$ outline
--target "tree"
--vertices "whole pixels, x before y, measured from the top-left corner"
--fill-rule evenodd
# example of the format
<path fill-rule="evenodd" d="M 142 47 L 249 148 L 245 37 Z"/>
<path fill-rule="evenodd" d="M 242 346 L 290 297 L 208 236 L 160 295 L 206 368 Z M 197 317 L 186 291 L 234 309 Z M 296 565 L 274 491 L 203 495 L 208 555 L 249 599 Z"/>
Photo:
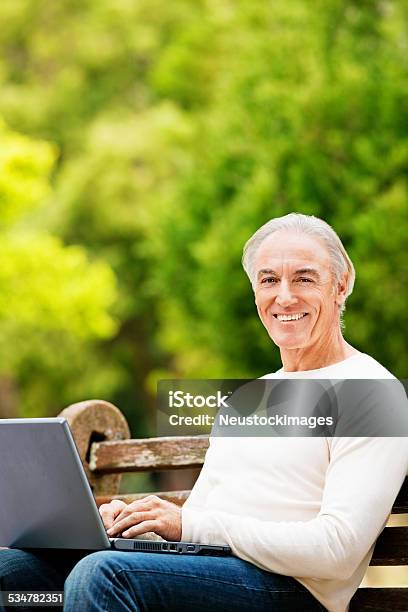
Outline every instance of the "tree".
<path fill-rule="evenodd" d="M 49 176 L 56 158 L 56 148 L 45 142 L 33 140 L 11 131 L 0 124 L 0 188 L 2 263 L 0 270 L 0 380 L 7 391 L 4 398 L 0 394 L 0 411 L 9 412 L 17 407 L 10 405 L 10 391 L 14 386 L 19 389 L 15 399 L 20 415 L 37 415 L 58 410 L 65 398 L 73 398 L 85 382 L 77 383 L 77 379 L 89 360 L 89 343 L 112 337 L 116 330 L 116 323 L 110 311 L 115 298 L 115 281 L 112 271 L 103 261 L 90 261 L 83 247 L 77 246 L 66 247 L 60 239 L 36 228 L 39 221 L 36 217 L 46 196 L 50 194 Z M 99 379 L 99 389 L 103 394 L 110 388 Z M 42 376 L 47 379 L 48 385 L 43 383 Z"/>

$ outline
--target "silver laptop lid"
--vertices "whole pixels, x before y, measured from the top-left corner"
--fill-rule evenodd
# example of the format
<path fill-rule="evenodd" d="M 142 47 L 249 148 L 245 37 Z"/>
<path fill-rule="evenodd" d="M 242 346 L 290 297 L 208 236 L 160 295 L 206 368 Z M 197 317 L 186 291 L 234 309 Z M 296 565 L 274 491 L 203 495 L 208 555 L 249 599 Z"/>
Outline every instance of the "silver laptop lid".
<path fill-rule="evenodd" d="M 32 419 L 0 419 L 0 546 L 23 548 L 60 548 L 98 550 L 111 547 L 108 539 L 66 419 L 57 417 Z"/>

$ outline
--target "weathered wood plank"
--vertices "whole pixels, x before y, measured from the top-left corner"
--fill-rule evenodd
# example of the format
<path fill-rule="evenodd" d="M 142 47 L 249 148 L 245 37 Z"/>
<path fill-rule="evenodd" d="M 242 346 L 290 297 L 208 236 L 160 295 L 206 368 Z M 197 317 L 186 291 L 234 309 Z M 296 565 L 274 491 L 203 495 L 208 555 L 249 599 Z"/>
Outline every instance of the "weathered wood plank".
<path fill-rule="evenodd" d="M 190 490 L 184 490 L 180 491 L 171 491 L 163 492 L 145 493 L 131 494 L 109 495 L 102 495 L 96 496 L 96 502 L 98 506 L 104 503 L 108 503 L 114 499 L 120 499 L 126 503 L 130 503 L 139 499 L 141 499 L 149 495 L 156 495 L 161 498 L 174 503 L 180 506 L 182 506 L 190 494 Z"/>
<path fill-rule="evenodd" d="M 89 400 L 71 405 L 62 411 L 59 416 L 67 419 L 89 482 L 95 494 L 114 494 L 119 491 L 121 474 L 95 474 L 89 468 L 89 455 L 92 444 L 98 441 L 119 440 L 130 438 L 130 431 L 126 419 L 117 407 L 110 403 L 102 400 Z"/>
<path fill-rule="evenodd" d="M 351 601 L 349 611 L 352 612 L 407 612 L 408 608 L 408 588 L 396 588 L 359 588 Z"/>
<path fill-rule="evenodd" d="M 398 513 L 408 513 L 408 477 L 406 477 L 401 489 L 395 501 L 393 508 L 393 513 L 397 514 Z"/>
<path fill-rule="evenodd" d="M 109 442 L 96 442 L 92 445 L 89 465 L 91 470 L 100 473 L 134 472 L 199 467 L 203 465 L 205 454 L 209 444 L 207 436 L 179 436 L 156 438 L 121 440 Z"/>
<path fill-rule="evenodd" d="M 390 566 L 395 565 L 408 565 L 408 527 L 387 527 L 382 532 L 377 541 L 370 565 Z"/>

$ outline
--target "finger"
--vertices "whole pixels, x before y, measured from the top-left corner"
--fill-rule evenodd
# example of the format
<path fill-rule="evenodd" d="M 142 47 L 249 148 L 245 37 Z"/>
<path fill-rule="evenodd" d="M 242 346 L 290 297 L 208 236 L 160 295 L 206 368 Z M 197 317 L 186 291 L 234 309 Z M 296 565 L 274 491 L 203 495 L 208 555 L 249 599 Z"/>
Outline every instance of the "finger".
<path fill-rule="evenodd" d="M 115 499 L 108 503 L 103 504 L 99 507 L 99 511 L 102 513 L 114 511 L 114 512 L 121 511 L 126 505 L 124 501 Z"/>
<path fill-rule="evenodd" d="M 151 510 L 151 505 L 144 503 L 139 503 L 143 500 L 138 500 L 137 502 L 133 502 L 121 510 L 115 517 L 113 523 L 114 524 L 122 520 L 135 512 L 147 511 Z"/>
<path fill-rule="evenodd" d="M 153 518 L 150 513 L 141 512 L 139 513 L 134 513 L 118 522 L 115 522 L 113 526 L 107 531 L 110 536 L 116 535 L 119 533 L 123 533 L 123 531 L 143 521 Z"/>
<path fill-rule="evenodd" d="M 99 509 L 100 514 L 105 527 L 105 528 L 109 528 L 112 524 L 114 519 L 114 508 L 107 504 L 103 504 Z"/>
<path fill-rule="evenodd" d="M 99 509 L 99 511 L 105 527 L 107 529 L 111 527 L 116 517 L 126 506 L 126 504 L 120 500 L 112 500 L 112 502 L 108 504 L 102 504 Z"/>
<path fill-rule="evenodd" d="M 142 498 L 136 500 L 130 503 L 127 507 L 129 507 L 136 511 L 140 509 L 141 507 L 145 507 L 146 506 L 150 508 L 159 505 L 164 501 L 160 499 L 160 498 L 154 495 L 149 495 Z"/>
<path fill-rule="evenodd" d="M 145 533 L 150 532 L 156 532 L 154 531 L 160 527 L 158 521 L 153 519 L 154 520 L 147 520 L 140 523 L 131 527 L 123 532 L 122 531 L 122 536 L 128 538 L 132 538 Z"/>
<path fill-rule="evenodd" d="M 155 503 L 159 501 L 161 501 L 163 500 L 156 495 L 149 495 L 144 497 L 139 500 L 135 500 L 138 501 L 145 501 Z"/>

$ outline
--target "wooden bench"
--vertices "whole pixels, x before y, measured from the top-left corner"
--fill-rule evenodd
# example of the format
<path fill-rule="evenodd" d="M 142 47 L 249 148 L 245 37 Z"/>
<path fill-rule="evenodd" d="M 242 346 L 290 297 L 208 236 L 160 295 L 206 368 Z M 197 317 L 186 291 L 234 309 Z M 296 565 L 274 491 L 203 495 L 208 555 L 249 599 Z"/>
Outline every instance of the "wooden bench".
<path fill-rule="evenodd" d="M 91 400 L 72 405 L 59 414 L 68 420 L 98 506 L 115 498 L 123 500 L 127 503 L 145 496 L 148 493 L 118 494 L 122 473 L 180 469 L 202 466 L 208 446 L 208 436 L 192 436 L 138 439 L 130 439 L 130 431 L 125 417 L 114 405 L 100 400 Z M 351 611 L 408 612 L 408 588 L 391 588 L 359 588 L 352 600 L 350 607 Z M 408 566 L 408 527 L 386 527 L 378 539 L 371 562 L 372 566 Z M 408 479 L 407 477 L 393 507 L 393 514 L 408 513 Z M 190 490 L 158 492 L 154 494 L 180 505 L 186 501 Z"/>

